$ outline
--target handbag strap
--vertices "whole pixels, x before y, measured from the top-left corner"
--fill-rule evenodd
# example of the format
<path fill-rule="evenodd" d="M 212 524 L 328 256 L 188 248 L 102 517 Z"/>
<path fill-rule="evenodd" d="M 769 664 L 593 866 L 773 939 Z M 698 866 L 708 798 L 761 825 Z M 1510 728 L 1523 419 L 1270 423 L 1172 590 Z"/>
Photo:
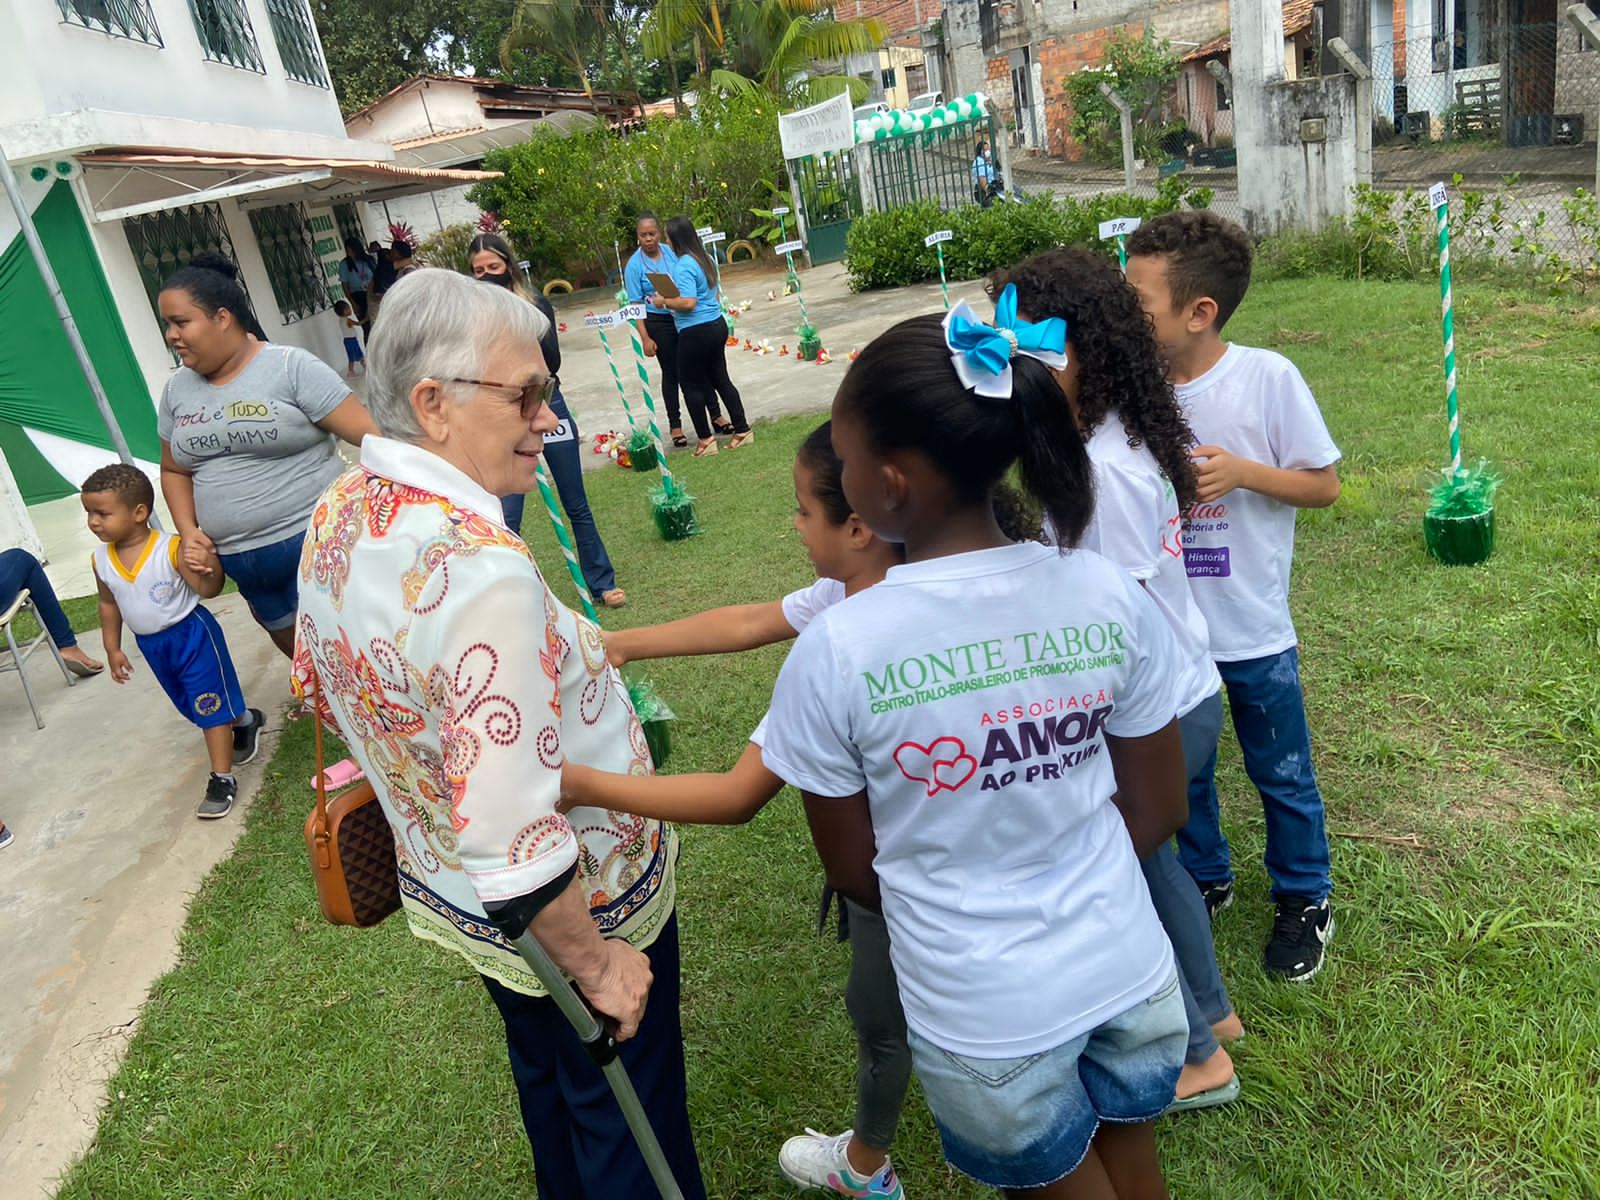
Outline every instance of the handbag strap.
<path fill-rule="evenodd" d="M 326 847 L 329 837 L 329 820 L 327 806 L 328 799 L 326 786 L 322 720 L 322 706 L 318 674 L 313 660 L 311 664 L 311 675 L 313 710 L 312 717 L 314 730 L 316 803 L 314 809 L 314 836 L 319 847 Z"/>

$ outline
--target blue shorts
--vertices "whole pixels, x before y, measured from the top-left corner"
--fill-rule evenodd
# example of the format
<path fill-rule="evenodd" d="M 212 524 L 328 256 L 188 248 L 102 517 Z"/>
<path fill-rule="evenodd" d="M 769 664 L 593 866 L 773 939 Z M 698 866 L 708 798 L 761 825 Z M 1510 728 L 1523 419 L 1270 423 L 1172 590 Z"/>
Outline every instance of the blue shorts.
<path fill-rule="evenodd" d="M 944 1051 L 910 1031 L 909 1038 L 915 1069 L 938 1128 L 947 1162 L 982 1184 L 1004 1190 L 1046 1187 L 1079 1167 L 1101 1122 L 1140 1123 L 1156 1119 L 1172 1102 L 1187 1043 L 1188 1025 L 1175 971 L 1155 994 L 1089 1032 L 1058 1047 L 1021 1058 L 979 1059 Z"/>
<path fill-rule="evenodd" d="M 343 339 L 349 362 L 354 363 L 364 360 L 364 355 L 359 340 L 354 336 L 348 336 Z"/>
<path fill-rule="evenodd" d="M 176 624 L 154 634 L 136 636 L 136 642 L 154 675 L 180 713 L 201 729 L 232 723 L 248 713 L 222 630 L 213 615 L 201 605 Z"/>
<path fill-rule="evenodd" d="M 304 537 L 303 531 L 277 543 L 238 553 L 219 555 L 225 574 L 234 581 L 257 622 L 269 632 L 293 628 L 298 605 L 298 584 L 301 550 Z"/>

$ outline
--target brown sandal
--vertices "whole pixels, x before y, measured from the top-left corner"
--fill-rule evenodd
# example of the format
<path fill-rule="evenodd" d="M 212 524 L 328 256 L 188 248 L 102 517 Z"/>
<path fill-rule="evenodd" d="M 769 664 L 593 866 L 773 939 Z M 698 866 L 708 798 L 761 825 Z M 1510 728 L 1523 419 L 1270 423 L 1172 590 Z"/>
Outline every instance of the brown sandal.
<path fill-rule="evenodd" d="M 728 449 L 733 450 L 752 443 L 754 439 L 754 433 L 750 429 L 743 432 L 735 434 L 728 442 Z"/>
<path fill-rule="evenodd" d="M 614 588 L 602 593 L 601 600 L 604 606 L 608 608 L 615 609 L 623 607 L 626 603 L 626 594 L 622 588 Z"/>
<path fill-rule="evenodd" d="M 697 458 L 717 455 L 719 449 L 719 445 L 715 437 L 713 437 L 699 442 L 692 456 Z"/>

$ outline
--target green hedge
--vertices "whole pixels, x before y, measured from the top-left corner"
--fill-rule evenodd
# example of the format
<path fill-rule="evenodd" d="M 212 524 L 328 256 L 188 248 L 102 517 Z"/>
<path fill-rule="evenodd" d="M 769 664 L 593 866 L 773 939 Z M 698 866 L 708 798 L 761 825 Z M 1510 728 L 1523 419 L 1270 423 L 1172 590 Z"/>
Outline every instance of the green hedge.
<path fill-rule="evenodd" d="M 923 246 L 924 237 L 944 227 L 953 231 L 953 240 L 944 244 L 947 275 L 958 280 L 976 278 L 1055 246 L 1075 244 L 1109 247 L 1098 240 L 1100 222 L 1125 215 L 1146 218 L 1182 207 L 1208 207 L 1212 194 L 1209 188 L 1190 188 L 1179 176 L 1161 182 L 1155 199 L 1109 193 L 1082 200 L 1040 194 L 1017 203 L 999 202 L 987 208 L 967 204 L 946 213 L 935 201 L 923 201 L 855 219 L 847 237 L 845 259 L 852 291 L 908 285 L 938 275 L 936 250 Z"/>

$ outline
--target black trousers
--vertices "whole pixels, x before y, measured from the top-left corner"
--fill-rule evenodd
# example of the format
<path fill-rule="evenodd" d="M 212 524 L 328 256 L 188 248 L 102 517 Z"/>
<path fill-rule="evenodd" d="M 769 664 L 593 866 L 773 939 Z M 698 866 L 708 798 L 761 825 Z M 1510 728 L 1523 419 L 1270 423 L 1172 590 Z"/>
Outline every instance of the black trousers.
<path fill-rule="evenodd" d="M 670 428 L 675 429 L 682 427 L 680 399 L 679 336 L 675 323 L 670 313 L 647 313 L 645 320 L 645 330 L 657 346 L 656 357 L 660 367 L 661 381 L 661 394 Z"/>
<path fill-rule="evenodd" d="M 504 1021 L 513 1076 L 517 1088 L 525 1130 L 531 1143 L 539 1200 L 637 1200 L 658 1195 L 610 1088 L 551 999 L 518 994 L 486 976 L 480 976 Z M 688 1118 L 682 1036 L 679 1014 L 679 951 L 675 914 L 646 952 L 654 976 L 644 1018 L 635 1037 L 622 1044 L 619 1053 L 686 1200 L 706 1200 Z"/>
<path fill-rule="evenodd" d="M 724 318 L 678 330 L 678 367 L 685 400 L 698 437 L 703 441 L 713 436 L 712 422 L 717 417 L 716 400 L 720 395 L 736 434 L 746 432 L 749 428 L 739 392 L 729 377 L 726 356 L 727 325 Z"/>

